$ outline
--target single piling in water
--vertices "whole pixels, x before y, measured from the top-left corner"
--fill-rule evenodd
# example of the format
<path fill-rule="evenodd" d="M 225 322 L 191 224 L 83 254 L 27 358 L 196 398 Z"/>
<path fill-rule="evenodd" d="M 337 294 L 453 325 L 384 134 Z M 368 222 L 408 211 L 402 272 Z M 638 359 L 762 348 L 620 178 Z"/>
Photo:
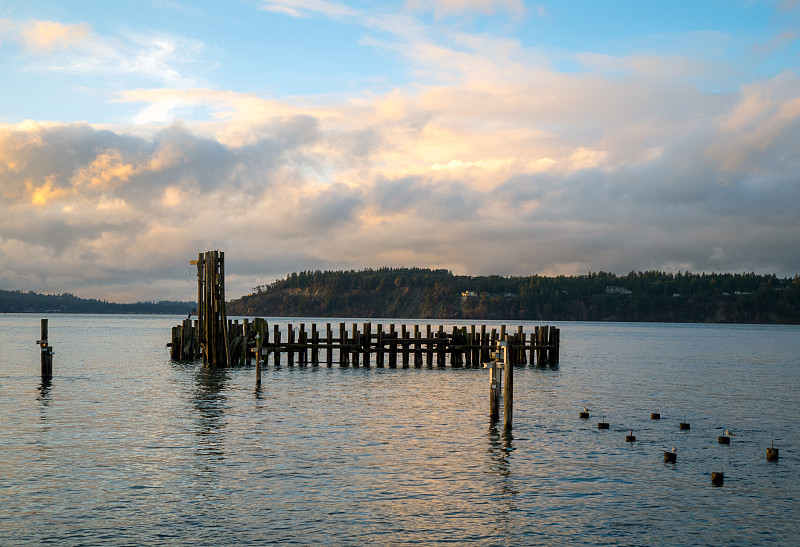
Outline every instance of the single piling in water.
<path fill-rule="evenodd" d="M 510 430 L 512 426 L 513 412 L 513 366 L 509 361 L 508 345 L 507 341 L 500 342 L 500 347 L 503 354 L 504 372 L 504 383 L 503 387 L 504 407 L 504 430 Z"/>
<path fill-rule="evenodd" d="M 489 408 L 490 422 L 495 423 L 499 418 L 501 378 L 498 369 L 497 362 L 494 361 L 489 364 L 490 377 Z"/>
<path fill-rule="evenodd" d="M 48 342 L 48 319 L 41 319 L 41 326 L 40 339 L 36 342 L 40 346 L 41 362 L 41 376 L 43 380 L 49 380 L 52 376 L 52 361 L 53 351 Z"/>
<path fill-rule="evenodd" d="M 259 333 L 256 333 L 255 337 L 256 345 L 256 385 L 260 387 L 261 381 L 261 368 L 262 356 L 261 337 Z"/>

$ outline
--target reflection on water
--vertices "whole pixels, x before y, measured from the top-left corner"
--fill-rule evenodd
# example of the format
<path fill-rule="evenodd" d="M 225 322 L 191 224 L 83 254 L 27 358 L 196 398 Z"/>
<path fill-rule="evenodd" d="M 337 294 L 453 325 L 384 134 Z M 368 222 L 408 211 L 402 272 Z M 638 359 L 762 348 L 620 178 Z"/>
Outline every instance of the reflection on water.
<path fill-rule="evenodd" d="M 203 459 L 209 462 L 225 460 L 225 435 L 227 398 L 226 389 L 228 381 L 228 369 L 212 367 L 198 366 L 194 375 L 194 389 L 191 396 L 191 402 L 196 412 L 195 417 L 196 426 L 195 433 L 198 442 L 197 449 L 198 455 Z"/>
<path fill-rule="evenodd" d="M 42 379 L 42 380 L 38 388 L 38 394 L 37 399 L 41 404 L 44 409 L 49 405 L 50 401 L 50 393 L 52 386 L 52 381 L 50 378 Z"/>
<path fill-rule="evenodd" d="M 494 510 L 497 520 L 498 533 L 502 536 L 506 536 L 513 527 L 514 513 L 517 508 L 516 499 L 519 491 L 515 484 L 515 480 L 511 471 L 511 457 L 514 450 L 513 441 L 514 440 L 512 431 L 502 428 L 498 428 L 496 424 L 491 424 L 488 431 L 489 473 L 496 475 L 499 479 L 494 482 L 495 493 L 491 494 L 496 498 L 496 506 Z"/>
<path fill-rule="evenodd" d="M 255 368 L 213 369 L 198 363 L 171 363 L 163 351 L 163 340 L 174 318 L 63 317 L 56 376 L 41 382 L 28 346 L 0 345 L 0 453 L 1 471 L 0 544 L 268 544 L 460 544 L 479 545 L 584 544 L 681 545 L 694 543 L 791 545 L 800 532 L 796 517 L 800 487 L 800 427 L 794 411 L 800 404 L 800 329 L 631 325 L 561 325 L 564 341 L 559 372 L 525 366 L 515 371 L 514 428 L 487 423 L 486 372 L 479 369 L 266 367 L 259 389 L 255 388 Z M 1 340 L 26 340 L 39 329 L 38 318 L 0 322 Z M 607 433 L 578 418 L 577 411 L 585 405 L 600 409 L 613 424 Z M 765 462 L 765 447 L 780 438 L 781 461 Z M 725 487 L 710 489 L 709 472 L 724 466 Z M 738 434 L 728 447 L 715 442 L 719 432 L 728 426 Z M 678 445 L 678 464 L 664 466 L 662 451 Z M 691 432 L 677 431 L 686 409 L 691 409 Z M 632 426 L 639 437 L 635 446 L 623 441 Z M 650 421 L 649 412 L 661 406 L 662 420 Z"/>

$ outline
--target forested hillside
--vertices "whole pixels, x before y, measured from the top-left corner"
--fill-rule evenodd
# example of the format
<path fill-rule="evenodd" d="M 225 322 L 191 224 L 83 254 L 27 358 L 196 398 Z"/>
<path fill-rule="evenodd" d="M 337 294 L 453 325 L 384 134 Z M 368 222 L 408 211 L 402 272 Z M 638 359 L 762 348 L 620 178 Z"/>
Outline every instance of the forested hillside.
<path fill-rule="evenodd" d="M 710 274 L 646 272 L 632 272 L 623 276 L 602 272 L 579 276 L 482 277 L 456 276 L 447 271 L 415 268 L 383 268 L 358 271 L 308 271 L 292 274 L 267 286 L 256 287 L 253 293 L 228 303 L 228 315 L 276 316 L 491 319 L 613 321 L 768 323 L 800 323 L 800 276 L 781 279 L 773 275 L 739 274 Z"/>
<path fill-rule="evenodd" d="M 188 314 L 196 305 L 192 302 L 161 301 L 157 302 L 142 302 L 130 304 L 120 304 L 93 299 L 82 299 L 68 293 L 60 294 L 41 294 L 33 292 L 10 291 L 0 290 L 0 312 L 4 313 L 47 312 L 74 313 L 105 313 L 128 314 Z"/>

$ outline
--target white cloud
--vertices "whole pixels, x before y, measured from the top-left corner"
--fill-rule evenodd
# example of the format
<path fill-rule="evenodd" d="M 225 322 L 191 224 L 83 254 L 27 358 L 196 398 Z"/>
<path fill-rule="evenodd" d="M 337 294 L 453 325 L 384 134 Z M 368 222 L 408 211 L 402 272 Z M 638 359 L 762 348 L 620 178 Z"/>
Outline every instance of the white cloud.
<path fill-rule="evenodd" d="M 407 3 L 414 9 L 432 9 L 437 18 L 468 13 L 477 13 L 485 15 L 492 15 L 499 11 L 506 12 L 517 18 L 523 17 L 527 11 L 525 3 L 520 0 L 436 0 L 425 2 L 421 0 L 411 0 Z M 537 6 L 537 11 L 541 16 L 542 12 L 542 6 Z"/>
<path fill-rule="evenodd" d="M 262 9 L 295 17 L 305 17 L 315 14 L 319 14 L 333 18 L 350 17 L 355 15 L 359 12 L 343 3 L 326 0 L 262 0 Z"/>
<path fill-rule="evenodd" d="M 587 270 L 765 270 L 788 276 L 800 271 L 800 227 L 795 218 L 800 206 L 798 143 L 800 132 L 800 81 L 793 71 L 733 86 L 723 77 L 724 91 L 697 83 L 708 65 L 680 55 L 610 55 L 558 53 L 580 63 L 578 72 L 558 72 L 547 53 L 511 39 L 427 26 L 405 14 L 383 17 L 333 2 L 295 1 L 260 4 L 296 16 L 320 15 L 341 19 L 381 36 L 364 42 L 401 56 L 409 64 L 411 79 L 385 92 L 366 89 L 358 94 L 273 97 L 257 93 L 189 86 L 181 68 L 202 56 L 202 44 L 171 37 L 156 40 L 131 34 L 118 43 L 89 32 L 74 44 L 54 33 L 45 58 L 61 60 L 62 70 L 75 52 L 90 53 L 86 59 L 72 58 L 87 70 L 142 74 L 163 87 L 140 87 L 119 93 L 116 101 L 140 108 L 133 126 L 30 123 L 0 126 L 0 287 L 58 291 L 82 289 L 141 298 L 192 298 L 183 261 L 208 248 L 224 248 L 229 260 L 229 295 L 236 296 L 287 271 L 331 267 L 425 266 L 450 268 L 470 274 L 582 273 Z M 484 10 L 513 11 L 515 2 L 441 2 L 431 8 L 455 15 Z"/>
<path fill-rule="evenodd" d="M 71 24 L 42 20 L 11 20 L 5 19 L 0 28 L 8 36 L 7 40 L 21 44 L 27 56 L 27 63 L 25 70 L 37 72 L 54 72 L 75 75 L 100 75 L 104 77 L 134 76 L 156 82 L 177 85 L 191 85 L 198 80 L 191 72 L 208 69 L 215 64 L 204 58 L 205 46 L 201 41 L 167 33 L 130 33 L 112 37 L 98 34 L 86 23 Z"/>

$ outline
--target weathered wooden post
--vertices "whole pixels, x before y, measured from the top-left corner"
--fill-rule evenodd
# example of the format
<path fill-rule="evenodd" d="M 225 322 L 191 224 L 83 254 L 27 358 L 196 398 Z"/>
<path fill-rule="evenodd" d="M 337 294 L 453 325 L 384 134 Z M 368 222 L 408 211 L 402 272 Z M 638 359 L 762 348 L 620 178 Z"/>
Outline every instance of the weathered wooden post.
<path fill-rule="evenodd" d="M 246 318 L 243 319 L 242 334 L 243 332 L 242 352 L 243 358 L 245 365 L 250 366 L 252 361 L 251 360 L 251 354 L 249 350 L 249 343 L 251 338 L 250 333 L 251 329 L 250 328 L 249 320 Z"/>
<path fill-rule="evenodd" d="M 401 337 L 403 341 L 401 352 L 401 356 L 402 364 L 403 368 L 407 368 L 409 364 L 409 345 L 407 344 L 408 334 L 407 325 L 403 324 L 401 327 Z"/>
<path fill-rule="evenodd" d="M 353 342 L 354 348 L 352 354 L 352 359 L 353 367 L 359 367 L 360 345 L 360 336 L 357 323 L 352 323 L 352 330 Z"/>
<path fill-rule="evenodd" d="M 41 336 L 37 343 L 40 347 L 41 359 L 41 375 L 43 380 L 48 380 L 52 378 L 52 355 L 54 353 L 48 343 L 48 319 L 41 319 Z"/>
<path fill-rule="evenodd" d="M 304 323 L 300 323 L 298 335 L 298 342 L 301 346 L 298 355 L 299 365 L 303 366 L 307 365 L 308 357 L 308 353 L 307 336 Z"/>
<path fill-rule="evenodd" d="M 363 334 L 365 342 L 364 347 L 364 361 L 363 363 L 364 367 L 369 368 L 371 361 L 372 335 L 371 322 L 365 322 L 363 326 Z"/>
<path fill-rule="evenodd" d="M 437 367 L 444 367 L 446 363 L 445 362 L 445 338 L 444 327 L 440 324 L 436 335 L 437 341 L 437 350 L 436 361 Z"/>
<path fill-rule="evenodd" d="M 490 421 L 493 423 L 497 421 L 499 417 L 500 387 L 501 382 L 497 365 L 497 362 L 493 360 L 490 365 L 490 392 L 489 396 L 490 404 Z"/>
<path fill-rule="evenodd" d="M 496 349 L 489 352 L 489 363 L 484 363 L 484 367 L 489 367 L 490 375 L 489 410 L 490 421 L 493 423 L 499 419 L 499 414 L 501 387 L 504 383 L 507 386 L 509 377 L 507 371 L 511 366 L 508 360 L 507 345 L 505 341 L 497 343 Z M 509 396 L 507 392 L 507 387 L 504 387 L 504 425 L 507 429 L 511 427 L 511 409 Z M 505 383 L 501 378 L 501 368 L 505 377 Z"/>
<path fill-rule="evenodd" d="M 345 323 L 340 323 L 339 328 L 340 335 L 339 336 L 339 359 L 340 367 L 349 365 L 349 361 L 348 350 L 347 346 L 348 342 L 347 332 L 346 330 Z"/>
<path fill-rule="evenodd" d="M 295 346 L 294 330 L 293 326 L 290 322 L 287 326 L 287 362 L 288 366 L 294 366 Z"/>
<path fill-rule="evenodd" d="M 333 350 L 333 336 L 331 324 L 327 322 L 326 327 L 326 363 L 327 367 L 332 367 L 333 359 L 332 360 Z"/>
<path fill-rule="evenodd" d="M 255 333 L 256 349 L 256 385 L 258 388 L 261 384 L 261 369 L 262 355 L 261 336 L 259 332 Z"/>
<path fill-rule="evenodd" d="M 274 366 L 280 366 L 281 356 L 280 346 L 281 340 L 281 333 L 277 324 L 274 327 L 274 332 L 273 336 L 274 340 Z"/>
<path fill-rule="evenodd" d="M 458 353 L 455 346 L 456 346 L 458 338 L 458 330 L 456 326 L 453 326 L 450 341 L 449 352 L 449 356 L 450 364 L 452 368 L 457 368 L 460 366 L 458 357 Z"/>
<path fill-rule="evenodd" d="M 504 430 L 510 430 L 512 426 L 513 404 L 513 365 L 509 362 L 508 347 L 508 342 L 505 340 L 499 343 L 503 355 L 504 369 L 504 384 L 503 388 L 504 406 Z"/>
<path fill-rule="evenodd" d="M 426 365 L 430 368 L 433 363 L 433 353 L 432 332 L 432 328 L 429 323 L 426 327 Z"/>
<path fill-rule="evenodd" d="M 312 366 L 319 366 L 319 334 L 315 323 L 311 325 L 312 332 L 311 330 L 312 358 Z"/>
<path fill-rule="evenodd" d="M 766 457 L 767 461 L 772 462 L 777 462 L 779 459 L 779 449 L 774 447 L 774 441 L 772 441 L 771 447 L 766 448 Z"/>
<path fill-rule="evenodd" d="M 415 324 L 413 328 L 413 334 L 415 341 L 413 353 L 414 353 L 414 363 L 415 367 L 421 367 L 422 363 L 422 346 L 420 342 L 421 335 L 419 325 Z"/>
<path fill-rule="evenodd" d="M 395 368 L 397 364 L 397 356 L 398 348 L 396 340 L 396 335 L 395 324 L 393 323 L 389 325 L 389 337 L 390 341 L 389 346 L 389 368 Z"/>

